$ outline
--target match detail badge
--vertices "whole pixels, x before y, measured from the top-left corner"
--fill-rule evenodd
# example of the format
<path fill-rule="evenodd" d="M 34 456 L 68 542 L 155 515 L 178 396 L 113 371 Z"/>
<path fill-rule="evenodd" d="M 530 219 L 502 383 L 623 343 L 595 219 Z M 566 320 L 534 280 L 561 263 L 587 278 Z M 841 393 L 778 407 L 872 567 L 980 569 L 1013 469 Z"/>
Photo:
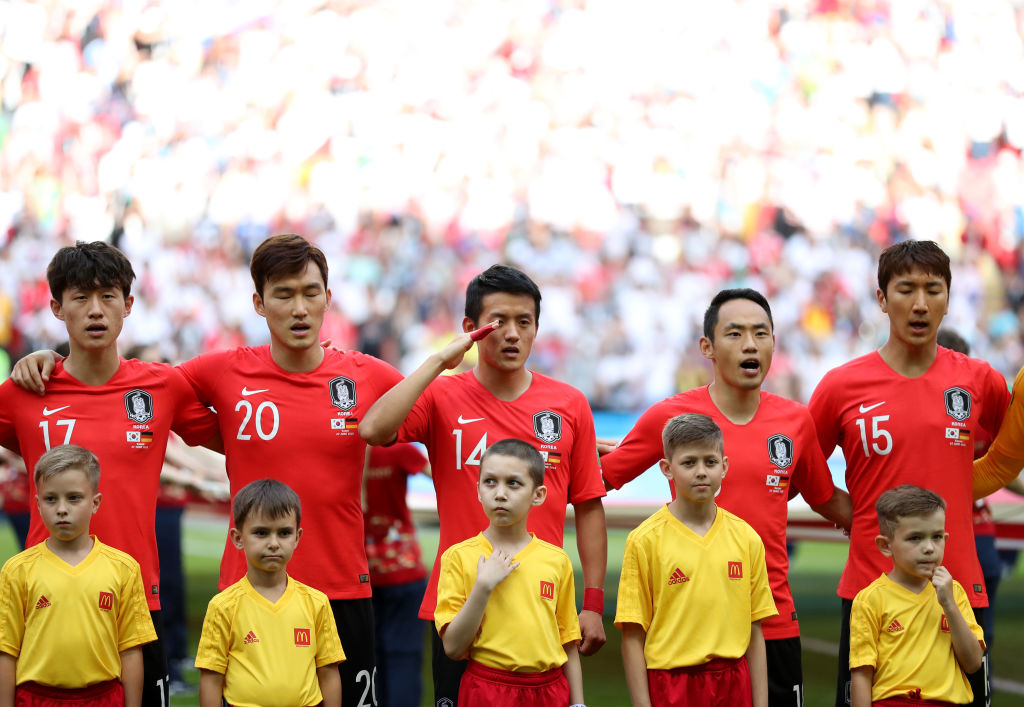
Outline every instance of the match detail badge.
<path fill-rule="evenodd" d="M 768 446 L 769 456 L 770 462 L 780 469 L 784 469 L 791 465 L 793 461 L 793 441 L 785 435 L 777 434 L 768 438 L 767 442 Z"/>
<path fill-rule="evenodd" d="M 954 419 L 961 422 L 970 417 L 971 409 L 971 396 L 969 392 L 959 387 L 948 388 L 944 393 L 945 408 L 948 415 Z"/>
<path fill-rule="evenodd" d="M 330 396 L 332 404 L 343 411 L 347 411 L 355 407 L 357 403 L 355 382 L 347 377 L 341 376 L 332 379 L 329 383 Z"/>
<path fill-rule="evenodd" d="M 144 390 L 135 389 L 125 394 L 124 398 L 127 417 L 131 420 L 140 424 L 144 424 L 150 421 L 154 416 L 154 408 L 152 395 Z"/>
<path fill-rule="evenodd" d="M 547 410 L 536 413 L 533 417 L 533 424 L 535 436 L 543 442 L 549 444 L 561 439 L 562 433 L 562 418 L 556 413 Z"/>

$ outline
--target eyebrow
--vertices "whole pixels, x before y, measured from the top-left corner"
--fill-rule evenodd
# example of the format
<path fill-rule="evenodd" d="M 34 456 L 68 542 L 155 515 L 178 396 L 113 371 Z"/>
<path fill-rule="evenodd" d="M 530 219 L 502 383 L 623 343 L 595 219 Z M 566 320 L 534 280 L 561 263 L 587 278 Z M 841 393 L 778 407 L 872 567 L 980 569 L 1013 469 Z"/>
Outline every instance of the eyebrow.
<path fill-rule="evenodd" d="M 723 329 L 741 329 L 745 328 L 762 329 L 770 329 L 770 326 L 768 322 L 760 322 L 751 325 L 747 325 L 736 322 L 728 322 L 723 324 Z"/>

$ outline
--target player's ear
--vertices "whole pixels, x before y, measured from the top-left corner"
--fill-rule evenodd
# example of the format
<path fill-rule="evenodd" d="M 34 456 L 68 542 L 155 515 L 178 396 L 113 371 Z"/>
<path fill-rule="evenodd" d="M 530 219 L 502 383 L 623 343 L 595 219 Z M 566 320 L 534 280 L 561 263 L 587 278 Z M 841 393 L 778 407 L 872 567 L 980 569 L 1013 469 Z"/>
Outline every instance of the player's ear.
<path fill-rule="evenodd" d="M 233 527 L 229 529 L 229 536 L 232 543 L 237 549 L 241 550 L 243 549 L 242 538 L 240 531 L 237 528 Z"/>
<path fill-rule="evenodd" d="M 699 340 L 699 348 L 702 356 L 709 360 L 712 360 L 714 356 L 714 344 L 707 336 L 701 336 Z"/>
<path fill-rule="evenodd" d="M 266 317 L 265 313 L 264 304 L 262 296 L 257 292 L 253 292 L 253 301 L 254 311 L 261 316 Z"/>
<path fill-rule="evenodd" d="M 329 307 L 332 299 L 332 294 L 330 288 L 326 288 L 325 307 Z"/>
<path fill-rule="evenodd" d="M 887 307 L 886 294 L 880 288 L 876 288 L 876 297 L 879 305 L 882 312 L 887 314 Z"/>
<path fill-rule="evenodd" d="M 890 543 L 890 539 L 883 535 L 880 534 L 875 537 L 875 543 L 881 553 L 886 557 L 892 557 L 893 553 Z"/>
<path fill-rule="evenodd" d="M 127 317 L 131 312 L 132 307 L 134 302 L 134 295 L 129 295 L 125 298 L 124 305 L 124 312 L 121 318 Z"/>
<path fill-rule="evenodd" d="M 50 305 L 51 311 L 56 318 L 61 321 L 64 321 L 64 316 L 62 310 L 62 306 L 60 301 L 51 298 Z"/>
<path fill-rule="evenodd" d="M 535 487 L 532 502 L 532 506 L 539 506 L 545 502 L 548 490 L 545 484 Z"/>
<path fill-rule="evenodd" d="M 468 333 L 474 331 L 477 327 L 474 321 L 468 317 L 464 317 L 462 323 L 463 332 Z"/>
<path fill-rule="evenodd" d="M 672 477 L 670 464 L 667 459 L 663 458 L 664 459 L 659 460 L 659 466 L 662 473 L 665 477 L 671 480 Z"/>

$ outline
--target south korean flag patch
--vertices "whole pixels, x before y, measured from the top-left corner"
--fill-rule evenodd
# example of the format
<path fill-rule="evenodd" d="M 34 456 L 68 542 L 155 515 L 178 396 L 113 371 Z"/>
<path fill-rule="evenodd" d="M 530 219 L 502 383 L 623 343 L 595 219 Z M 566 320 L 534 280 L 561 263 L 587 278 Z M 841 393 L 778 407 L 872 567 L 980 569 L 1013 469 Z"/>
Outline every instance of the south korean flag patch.
<path fill-rule="evenodd" d="M 329 390 L 332 404 L 343 411 L 348 411 L 355 407 L 357 403 L 356 383 L 348 377 L 340 376 L 332 379 L 329 383 Z"/>
<path fill-rule="evenodd" d="M 793 441 L 785 435 L 777 434 L 768 438 L 767 442 L 769 454 L 769 459 L 778 469 L 784 469 L 790 466 L 793 461 Z"/>
<path fill-rule="evenodd" d="M 536 438 L 547 444 L 550 444 L 561 439 L 562 433 L 562 419 L 557 413 L 546 410 L 536 413 L 533 417 L 533 426 Z"/>
<path fill-rule="evenodd" d="M 138 389 L 134 389 L 125 394 L 124 399 L 126 412 L 128 419 L 140 424 L 145 424 L 154 418 L 154 407 L 152 395 L 144 390 Z"/>
<path fill-rule="evenodd" d="M 944 391 L 944 401 L 947 414 L 960 423 L 970 417 L 971 411 L 971 396 L 969 392 L 959 387 L 953 387 Z"/>

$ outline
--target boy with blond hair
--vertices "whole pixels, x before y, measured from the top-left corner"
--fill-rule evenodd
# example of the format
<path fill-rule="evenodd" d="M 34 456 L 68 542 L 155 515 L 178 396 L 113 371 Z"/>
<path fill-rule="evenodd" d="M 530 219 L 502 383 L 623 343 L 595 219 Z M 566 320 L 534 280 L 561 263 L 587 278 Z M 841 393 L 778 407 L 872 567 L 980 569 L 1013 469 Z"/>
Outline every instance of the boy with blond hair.
<path fill-rule="evenodd" d="M 345 659 L 327 595 L 289 577 L 286 568 L 302 536 L 300 499 L 285 483 L 265 478 L 244 486 L 233 499 L 234 526 L 230 530 L 230 541 L 245 554 L 248 569 L 244 577 L 210 600 L 197 652 L 196 666 L 200 671 L 200 707 L 221 707 L 223 700 L 236 707 L 256 707 L 310 705 L 341 707 L 342 686 L 337 664 Z"/>
<path fill-rule="evenodd" d="M 543 541 L 526 529 L 531 508 L 541 505 L 546 497 L 543 456 L 533 446 L 516 438 L 498 441 L 482 455 L 478 484 L 478 496 L 490 525 L 474 537 L 449 547 L 442 556 L 435 621 L 446 655 L 453 660 L 470 659 L 459 685 L 459 707 L 582 707 L 583 691 L 578 645 L 581 634 L 576 614 L 572 564 L 563 549 Z"/>
<path fill-rule="evenodd" d="M 92 452 L 76 445 L 60 445 L 42 455 L 35 466 L 34 479 L 39 514 L 50 537 L 7 560 L 0 572 L 0 707 L 63 704 L 136 707 L 141 704 L 143 688 L 143 660 L 140 646 L 157 638 L 148 609 L 139 564 L 130 555 L 103 544 L 89 532 L 91 518 L 100 507 L 99 462 Z"/>
<path fill-rule="evenodd" d="M 853 600 L 850 622 L 851 703 L 855 707 L 875 705 L 970 704 L 975 697 L 966 675 L 981 668 L 984 650 L 983 631 L 975 619 L 966 591 L 942 564 L 947 536 L 945 529 L 945 500 L 931 491 L 907 483 L 882 494 L 876 504 L 880 532 L 875 542 L 882 555 L 893 560 L 893 569 L 862 589 Z"/>
<path fill-rule="evenodd" d="M 615 623 L 623 632 L 622 650 L 626 679 L 634 707 L 672 707 L 695 704 L 712 707 L 767 707 L 768 695 L 765 644 L 760 622 L 777 614 L 767 576 L 764 546 L 755 531 L 741 519 L 716 505 L 714 500 L 728 468 L 721 429 L 709 416 L 691 413 L 670 418 L 662 433 L 665 457 L 660 462 L 661 471 L 674 485 L 677 497 L 629 533 L 625 549 Z M 706 618 L 714 613 L 722 616 L 718 622 L 708 623 Z"/>

